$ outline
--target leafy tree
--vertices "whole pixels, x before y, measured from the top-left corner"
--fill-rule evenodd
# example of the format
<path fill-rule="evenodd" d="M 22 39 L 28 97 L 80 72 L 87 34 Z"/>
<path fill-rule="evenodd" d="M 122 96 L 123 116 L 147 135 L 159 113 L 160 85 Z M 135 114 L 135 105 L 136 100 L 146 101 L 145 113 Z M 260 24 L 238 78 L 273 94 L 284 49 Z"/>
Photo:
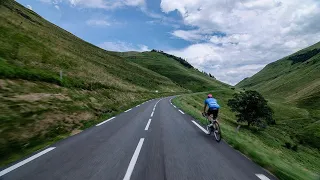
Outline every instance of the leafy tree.
<path fill-rule="evenodd" d="M 237 93 L 233 95 L 233 98 L 228 101 L 228 106 L 232 108 L 230 109 L 234 112 L 237 112 L 237 122 L 247 122 L 248 126 L 253 125 L 253 126 L 264 127 L 268 124 L 275 124 L 275 122 L 272 116 L 273 112 L 271 108 L 267 105 L 267 102 L 261 94 L 256 91 L 244 91 L 246 92 Z"/>

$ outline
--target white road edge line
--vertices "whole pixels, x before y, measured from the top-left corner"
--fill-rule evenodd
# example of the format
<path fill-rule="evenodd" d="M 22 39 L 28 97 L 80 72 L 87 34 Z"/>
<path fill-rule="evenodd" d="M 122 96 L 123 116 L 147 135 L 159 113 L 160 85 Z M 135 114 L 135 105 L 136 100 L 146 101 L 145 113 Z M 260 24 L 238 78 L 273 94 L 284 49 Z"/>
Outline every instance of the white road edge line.
<path fill-rule="evenodd" d="M 145 131 L 147 131 L 150 125 L 152 119 L 149 119 L 147 124 L 145 128 Z"/>
<path fill-rule="evenodd" d="M 177 108 L 175 107 L 177 106 L 173 105 L 174 108 Z"/>
<path fill-rule="evenodd" d="M 262 180 L 271 180 L 269 178 L 262 174 L 255 174 L 256 176 Z"/>
<path fill-rule="evenodd" d="M 208 131 L 206 130 L 201 126 L 193 120 L 191 121 L 200 129 L 205 133 L 208 134 Z"/>
<path fill-rule="evenodd" d="M 133 109 L 129 109 L 124 112 L 128 112 Z"/>
<path fill-rule="evenodd" d="M 154 114 L 154 110 L 151 114 L 151 116 L 152 118 Z"/>
<path fill-rule="evenodd" d="M 179 110 L 180 113 L 185 114 L 183 111 Z"/>
<path fill-rule="evenodd" d="M 95 126 L 99 126 L 115 118 L 116 117 L 113 117 L 100 123 Z"/>
<path fill-rule="evenodd" d="M 125 180 L 130 180 L 133 170 L 139 155 L 141 149 L 144 141 L 144 138 L 141 138 L 134 153 L 130 162 L 124 178 L 122 179 Z"/>
<path fill-rule="evenodd" d="M 141 106 L 139 105 L 135 106 L 137 107 Z"/>
<path fill-rule="evenodd" d="M 55 147 L 51 147 L 38 153 L 18 163 L 1 171 L 0 173 L 0 177 L 16 169 L 25 164 L 26 164 L 31 161 L 55 149 Z"/>

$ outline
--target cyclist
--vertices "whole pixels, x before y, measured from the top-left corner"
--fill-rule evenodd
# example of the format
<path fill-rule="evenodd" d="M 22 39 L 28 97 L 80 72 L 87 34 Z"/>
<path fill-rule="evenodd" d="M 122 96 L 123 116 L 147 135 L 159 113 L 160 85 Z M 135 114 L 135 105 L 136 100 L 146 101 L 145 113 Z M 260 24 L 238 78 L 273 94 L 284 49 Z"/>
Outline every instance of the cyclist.
<path fill-rule="evenodd" d="M 219 109 L 220 107 L 215 98 L 213 98 L 212 94 L 209 94 L 207 99 L 204 102 L 205 106 L 204 104 L 204 114 L 206 114 L 206 109 L 208 105 L 207 117 L 208 116 L 209 118 L 212 113 L 213 117 L 213 118 L 214 119 L 208 118 L 211 122 L 217 118 L 218 116 Z M 211 124 L 208 126 L 212 126 L 212 122 Z"/>

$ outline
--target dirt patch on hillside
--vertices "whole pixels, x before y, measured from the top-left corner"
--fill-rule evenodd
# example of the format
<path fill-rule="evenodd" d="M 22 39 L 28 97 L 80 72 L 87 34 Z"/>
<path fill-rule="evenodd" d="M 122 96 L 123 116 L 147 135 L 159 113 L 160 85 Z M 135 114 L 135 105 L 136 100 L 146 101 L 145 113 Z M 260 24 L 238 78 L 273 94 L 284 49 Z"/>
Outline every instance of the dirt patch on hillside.
<path fill-rule="evenodd" d="M 82 124 L 79 122 L 83 120 L 86 121 L 94 118 L 94 115 L 88 112 L 82 112 L 70 114 L 68 114 L 61 112 L 50 112 L 45 114 L 44 113 L 44 118 L 36 123 L 33 128 L 34 129 L 33 131 L 37 133 L 39 132 L 44 133 L 46 132 L 46 130 L 53 126 L 60 125 L 64 126 L 67 130 L 72 131 L 73 126 L 76 125 L 80 126 Z"/>
<path fill-rule="evenodd" d="M 63 101 L 71 101 L 71 100 L 68 96 L 61 94 L 56 94 L 38 93 L 29 93 L 31 94 L 18 95 L 14 96 L 13 99 L 18 100 L 26 101 L 28 102 L 45 101 L 52 99 L 57 99 Z"/>

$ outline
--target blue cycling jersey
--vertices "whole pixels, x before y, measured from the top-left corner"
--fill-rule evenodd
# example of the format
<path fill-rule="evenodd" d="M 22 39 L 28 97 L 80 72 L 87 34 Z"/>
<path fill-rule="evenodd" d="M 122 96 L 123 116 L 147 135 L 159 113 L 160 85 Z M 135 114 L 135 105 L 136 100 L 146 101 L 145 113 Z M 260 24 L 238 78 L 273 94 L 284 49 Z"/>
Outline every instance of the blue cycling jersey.
<path fill-rule="evenodd" d="M 207 98 L 204 103 L 207 105 L 208 105 L 209 109 L 219 109 L 220 108 L 219 104 L 218 104 L 216 99 L 212 98 Z"/>

